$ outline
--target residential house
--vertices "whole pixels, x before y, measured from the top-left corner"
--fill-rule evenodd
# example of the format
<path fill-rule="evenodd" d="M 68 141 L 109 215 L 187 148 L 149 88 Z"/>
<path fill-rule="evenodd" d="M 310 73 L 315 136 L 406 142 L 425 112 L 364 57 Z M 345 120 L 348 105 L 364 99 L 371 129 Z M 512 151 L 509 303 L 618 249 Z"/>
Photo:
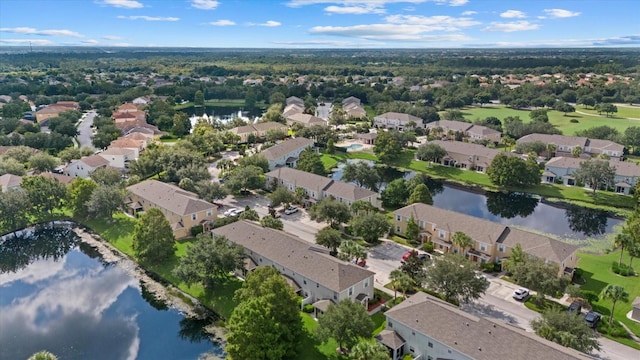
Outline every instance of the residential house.
<path fill-rule="evenodd" d="M 421 128 L 423 125 L 423 120 L 415 116 L 409 114 L 393 112 L 388 112 L 374 117 L 373 125 L 379 128 L 392 129 L 398 130 L 400 131 L 405 130 L 409 130 L 416 126 Z M 409 126 L 412 122 L 413 126 Z"/>
<path fill-rule="evenodd" d="M 474 244 L 470 249 L 466 249 L 466 254 L 472 262 L 489 263 L 498 262 L 508 257 L 512 249 L 516 244 L 520 244 L 524 252 L 543 259 L 548 262 L 552 262 L 558 265 L 558 274 L 572 274 L 577 264 L 577 247 L 548 237 L 513 228 L 502 224 L 420 203 L 415 203 L 394 211 L 394 229 L 396 233 L 405 234 L 406 230 L 406 225 L 412 217 L 421 230 L 420 235 L 421 241 L 433 243 L 436 251 L 443 253 L 456 253 L 462 250 L 452 243 L 452 237 L 454 233 L 460 231 L 472 238 Z"/>
<path fill-rule="evenodd" d="M 307 206 L 327 197 L 333 197 L 338 201 L 350 205 L 356 201 L 366 201 L 378 208 L 382 208 L 381 203 L 376 192 L 347 183 L 331 179 L 331 178 L 287 167 L 282 167 L 265 174 L 267 187 L 272 188 L 276 186 L 283 186 L 292 192 L 299 188 L 304 189 L 307 197 Z"/>
<path fill-rule="evenodd" d="M 52 118 L 58 117 L 60 112 L 74 110 L 79 111 L 80 107 L 78 102 L 68 101 L 60 101 L 55 104 L 50 105 L 39 110 L 35 112 L 36 120 L 39 123 Z"/>
<path fill-rule="evenodd" d="M 156 208 L 162 211 L 170 224 L 175 238 L 182 238 L 191 236 L 191 227 L 205 224 L 215 220 L 217 216 L 217 206 L 213 204 L 200 199 L 196 194 L 182 189 L 176 186 L 155 180 L 147 180 L 131 186 L 127 187 L 126 204 L 131 215 L 135 215 L 150 208 Z"/>
<path fill-rule="evenodd" d="M 146 96 L 142 96 L 144 97 L 139 97 L 132 100 L 132 103 L 138 107 L 143 107 L 149 104 L 150 102 L 150 98 Z"/>
<path fill-rule="evenodd" d="M 590 156 L 600 155 L 600 154 L 608 156 L 613 159 L 623 160 L 624 146 L 608 140 L 590 139 L 585 137 L 544 134 L 539 134 L 535 133 L 524 136 L 517 140 L 516 143 L 520 144 L 538 141 L 547 144 L 551 144 L 555 146 L 555 156 L 573 156 L 574 149 L 579 148 L 580 153 Z"/>
<path fill-rule="evenodd" d="M 281 142 L 260 152 L 267 160 L 269 163 L 269 169 L 272 170 L 278 167 L 286 166 L 289 167 L 296 167 L 297 161 L 302 151 L 313 147 L 315 141 L 302 137 L 298 137 L 296 138 L 288 139 Z"/>
<path fill-rule="evenodd" d="M 422 292 L 418 292 L 386 312 L 386 328 L 376 336 L 376 340 L 387 347 L 392 360 L 402 359 L 405 354 L 410 354 L 412 359 L 431 360 L 437 359 L 458 360 L 492 360 L 496 359 L 527 360 L 534 358 L 560 360 L 585 360 L 593 358 L 576 350 L 565 347 L 540 337 L 533 333 L 499 320 L 471 315 L 441 300 Z"/>
<path fill-rule="evenodd" d="M 140 132 L 145 134 L 154 135 L 159 135 L 163 133 L 155 126 L 147 123 L 146 120 L 133 120 L 117 123 L 115 123 L 115 126 L 122 131 L 124 135 L 136 132 Z"/>
<path fill-rule="evenodd" d="M 345 299 L 350 299 L 366 305 L 369 299 L 373 299 L 374 291 L 374 273 L 356 265 L 338 259 L 329 255 L 327 250 L 283 231 L 263 227 L 253 222 L 242 220 L 212 230 L 214 235 L 225 236 L 229 241 L 242 246 L 247 257 L 247 266 L 244 270 L 249 271 L 259 266 L 272 266 L 280 272 L 303 298 L 302 304 L 312 304 L 323 312 L 330 303 L 337 303 Z"/>
<path fill-rule="evenodd" d="M 286 98 L 286 104 L 287 106 L 292 105 L 297 105 L 303 108 L 304 110 L 305 105 L 304 100 L 298 97 L 294 96 L 289 96 L 291 97 Z"/>
<path fill-rule="evenodd" d="M 328 125 L 328 121 L 318 117 L 309 114 L 301 113 L 296 113 L 285 117 L 288 124 L 291 125 L 295 123 L 299 123 L 305 126 L 305 127 L 315 125 L 319 125 L 326 126 Z"/>
<path fill-rule="evenodd" d="M 239 143 L 247 143 L 249 139 L 249 136 L 253 135 L 257 139 L 264 139 L 266 135 L 269 130 L 274 129 L 280 131 L 286 135 L 288 131 L 288 127 L 284 124 L 276 122 L 261 122 L 263 123 L 258 123 L 244 126 L 236 127 L 228 131 L 240 137 Z"/>
<path fill-rule="evenodd" d="M 71 161 L 65 168 L 64 171 L 65 175 L 73 177 L 89 178 L 91 173 L 97 169 L 103 167 L 109 166 L 109 161 L 98 155 L 93 155 L 91 156 L 83 157 L 80 159 Z"/>
<path fill-rule="evenodd" d="M 70 176 L 62 174 L 55 173 L 49 172 L 42 172 L 44 173 L 40 173 L 37 175 L 58 180 L 61 184 L 68 185 L 74 178 Z"/>
<path fill-rule="evenodd" d="M 119 148 L 130 149 L 134 150 L 136 160 L 139 156 L 146 148 L 147 144 L 147 140 L 137 140 L 132 138 L 128 138 L 120 137 L 119 139 L 113 140 L 109 146 L 109 148 Z"/>
<path fill-rule="evenodd" d="M 499 142 L 501 138 L 501 133 L 493 129 L 483 126 L 461 121 L 443 120 L 432 122 L 425 125 L 425 128 L 429 129 L 432 133 L 437 128 L 441 129 L 441 135 L 444 136 L 450 133 L 455 133 L 457 132 L 468 138 L 472 141 L 484 141 Z"/>
<path fill-rule="evenodd" d="M 352 118 L 362 118 L 368 116 L 365 110 L 361 104 L 361 100 L 355 97 L 351 96 L 342 101 L 342 106 L 345 113 L 347 117 Z"/>
<path fill-rule="evenodd" d="M 22 181 L 22 177 L 17 175 L 9 174 L 5 174 L 0 176 L 0 188 L 1 192 L 6 192 L 13 189 L 20 189 L 20 186 Z"/>
<path fill-rule="evenodd" d="M 377 133 L 373 133 L 369 132 L 371 133 L 355 133 L 354 138 L 359 140 L 364 144 L 371 145 L 375 145 L 375 141 L 377 138 Z"/>
<path fill-rule="evenodd" d="M 580 166 L 581 163 L 588 160 L 580 158 L 558 156 L 551 159 L 545 164 L 545 170 L 542 175 L 542 182 L 549 183 L 554 183 L 559 179 L 564 185 L 571 186 L 577 185 L 573 175 Z M 640 178 L 640 166 L 632 162 L 616 160 L 608 160 L 609 165 L 615 169 L 615 174 L 613 183 L 608 185 L 608 187 L 613 187 L 615 192 L 621 194 L 628 195 Z"/>
<path fill-rule="evenodd" d="M 283 111 L 283 116 L 285 119 L 290 116 L 297 114 L 301 114 L 303 113 L 305 109 L 304 107 L 294 103 L 291 104 L 286 106 Z"/>
<path fill-rule="evenodd" d="M 448 154 L 441 159 L 442 165 L 477 171 L 478 172 L 485 172 L 492 162 L 495 157 L 502 152 L 498 150 L 489 148 L 479 144 L 456 141 L 448 141 L 435 140 L 428 142 L 431 143 L 436 144 L 443 148 Z"/>
<path fill-rule="evenodd" d="M 130 161 L 138 159 L 138 154 L 136 149 L 120 147 L 110 147 L 105 150 L 97 154 L 109 162 L 109 166 L 122 170 L 128 168 Z"/>

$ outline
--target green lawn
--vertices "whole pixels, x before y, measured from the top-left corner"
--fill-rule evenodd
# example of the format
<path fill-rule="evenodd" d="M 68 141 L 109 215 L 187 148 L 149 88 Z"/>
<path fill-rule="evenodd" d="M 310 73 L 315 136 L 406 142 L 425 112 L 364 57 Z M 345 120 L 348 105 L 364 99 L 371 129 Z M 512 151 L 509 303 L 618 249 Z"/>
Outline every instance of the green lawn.
<path fill-rule="evenodd" d="M 225 107 L 242 107 L 246 104 L 244 99 L 210 99 L 205 101 L 205 106 L 216 107 L 214 106 Z M 174 108 L 176 110 L 181 110 L 194 107 L 195 106 L 193 102 L 187 102 L 187 103 L 175 105 Z M 265 106 L 265 102 L 256 102 L 256 106 Z"/>
<path fill-rule="evenodd" d="M 617 118 L 633 118 L 640 119 L 640 107 L 636 106 L 635 107 L 621 106 L 617 106 L 617 112 L 610 115 L 610 118 L 614 119 Z M 594 115 L 598 115 L 597 111 L 591 107 L 580 106 L 576 106 L 576 110 Z M 604 117 L 606 117 L 606 114 L 600 114 Z"/>
<path fill-rule="evenodd" d="M 622 132 L 629 126 L 640 126 L 640 121 L 634 120 L 624 119 L 622 114 L 636 114 L 640 110 L 624 108 L 624 113 L 619 108 L 620 114 L 617 114 L 618 118 L 609 118 L 597 116 L 597 112 L 586 110 L 582 107 L 578 107 L 578 111 L 593 113 L 593 116 L 574 113 L 570 113 L 565 116 L 563 113 L 552 110 L 548 111 L 549 121 L 556 126 L 565 135 L 573 135 L 575 132 L 597 126 L 606 125 L 613 127 Z M 503 106 L 486 106 L 482 107 L 476 107 L 466 108 L 462 110 L 465 119 L 473 121 L 491 116 L 496 117 L 501 120 L 510 116 L 518 116 L 525 122 L 531 121 L 529 117 L 529 110 L 519 110 L 513 109 Z M 571 123 L 572 119 L 578 120 L 578 123 Z M 639 118 L 640 116 L 631 116 Z"/>
<path fill-rule="evenodd" d="M 640 336 L 640 323 L 629 320 L 626 315 L 632 308 L 631 304 L 636 297 L 640 296 L 640 280 L 638 276 L 632 277 L 625 277 L 617 275 L 611 271 L 611 263 L 618 260 L 619 256 L 619 251 L 608 254 L 602 254 L 580 253 L 578 266 L 583 272 L 584 284 L 580 284 L 582 289 L 592 291 L 600 295 L 603 290 L 608 284 L 612 284 L 622 286 L 631 295 L 628 303 L 617 302 L 614 317 L 626 325 L 638 336 Z M 595 310 L 605 315 L 610 315 L 611 306 L 612 304 L 610 300 L 600 298 L 594 305 Z M 640 261 L 637 260 L 633 265 L 636 272 L 640 274 Z M 622 262 L 629 264 L 629 257 L 625 251 Z"/>

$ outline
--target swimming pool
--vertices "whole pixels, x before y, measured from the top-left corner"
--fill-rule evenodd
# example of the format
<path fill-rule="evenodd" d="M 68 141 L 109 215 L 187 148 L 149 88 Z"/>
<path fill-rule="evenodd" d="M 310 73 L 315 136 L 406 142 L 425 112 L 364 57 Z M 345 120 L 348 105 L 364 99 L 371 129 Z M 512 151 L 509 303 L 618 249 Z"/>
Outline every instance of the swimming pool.
<path fill-rule="evenodd" d="M 359 144 L 352 144 L 348 146 L 347 149 L 352 150 L 361 150 L 363 147 L 363 145 Z"/>

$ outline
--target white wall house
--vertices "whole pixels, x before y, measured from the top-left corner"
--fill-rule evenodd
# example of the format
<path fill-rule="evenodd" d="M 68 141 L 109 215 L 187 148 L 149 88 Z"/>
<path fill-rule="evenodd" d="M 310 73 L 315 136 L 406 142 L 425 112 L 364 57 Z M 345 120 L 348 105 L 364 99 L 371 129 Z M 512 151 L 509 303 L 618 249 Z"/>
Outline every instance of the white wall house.
<path fill-rule="evenodd" d="M 400 130 L 398 131 L 406 130 L 414 128 L 407 125 L 412 122 L 418 127 L 423 127 L 422 119 L 415 116 L 409 114 L 392 112 L 388 112 L 374 117 L 373 125 L 379 128 L 391 129 Z"/>
<path fill-rule="evenodd" d="M 296 167 L 298 158 L 299 158 L 301 152 L 309 148 L 313 147 L 315 141 L 301 137 L 296 137 L 298 138 L 289 139 L 266 149 L 260 153 L 266 158 L 269 163 L 269 169 L 272 170 L 276 168 L 285 166 L 290 167 Z"/>
<path fill-rule="evenodd" d="M 93 156 L 84 157 L 78 160 L 74 160 L 69 163 L 66 167 L 64 171 L 65 175 L 73 177 L 89 178 L 90 173 L 101 167 L 105 167 L 109 165 L 109 161 L 98 155 L 91 155 Z"/>

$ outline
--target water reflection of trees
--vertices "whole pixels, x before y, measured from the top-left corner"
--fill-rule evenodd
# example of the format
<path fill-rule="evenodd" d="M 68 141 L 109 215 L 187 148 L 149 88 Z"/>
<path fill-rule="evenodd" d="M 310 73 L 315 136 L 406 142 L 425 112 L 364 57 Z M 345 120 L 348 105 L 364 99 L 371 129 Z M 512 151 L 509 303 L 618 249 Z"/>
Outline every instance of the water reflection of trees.
<path fill-rule="evenodd" d="M 51 259 L 56 260 L 61 258 L 78 243 L 78 237 L 69 226 L 44 226 L 31 229 L 21 234 L 12 235 L 8 235 L 0 245 L 0 273 L 11 272 L 16 272 L 26 267 L 35 261 L 41 259 Z"/>
<path fill-rule="evenodd" d="M 572 231 L 584 234 L 586 237 L 603 234 L 606 232 L 607 220 L 607 216 L 606 212 L 600 210 L 585 208 L 573 205 L 566 209 L 565 213 L 569 226 Z"/>
<path fill-rule="evenodd" d="M 140 281 L 140 285 L 141 293 L 142 298 L 153 307 L 158 310 L 163 311 L 167 310 L 169 307 L 165 301 L 156 297 L 155 294 L 149 291 L 142 281 Z"/>
<path fill-rule="evenodd" d="M 507 219 L 513 218 L 517 216 L 526 217 L 533 213 L 538 204 L 539 200 L 526 194 L 514 193 L 490 192 L 486 192 L 486 202 L 488 210 L 494 215 Z"/>

